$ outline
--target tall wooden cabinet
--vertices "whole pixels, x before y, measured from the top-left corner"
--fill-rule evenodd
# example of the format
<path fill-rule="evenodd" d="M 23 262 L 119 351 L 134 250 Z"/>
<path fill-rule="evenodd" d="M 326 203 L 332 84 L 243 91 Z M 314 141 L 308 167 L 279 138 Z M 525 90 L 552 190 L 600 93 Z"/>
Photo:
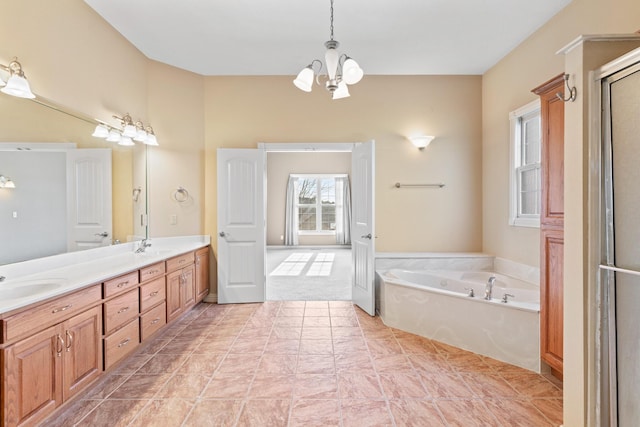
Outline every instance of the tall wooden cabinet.
<path fill-rule="evenodd" d="M 555 95 L 559 93 L 564 97 L 564 75 L 561 74 L 546 82 L 532 91 L 541 97 L 541 174 L 540 257 L 540 304 L 540 347 L 542 360 L 548 364 L 556 377 L 562 379 L 563 367 L 563 304 L 564 224 L 564 102 Z"/>

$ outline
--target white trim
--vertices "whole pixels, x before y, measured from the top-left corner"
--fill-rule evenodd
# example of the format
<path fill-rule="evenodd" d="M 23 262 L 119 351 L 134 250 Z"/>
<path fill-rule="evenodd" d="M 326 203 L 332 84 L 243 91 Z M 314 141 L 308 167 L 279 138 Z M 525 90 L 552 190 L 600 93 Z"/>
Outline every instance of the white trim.
<path fill-rule="evenodd" d="M 0 143 L 0 151 L 26 151 L 51 152 L 66 151 L 74 149 L 77 149 L 77 144 L 73 143 L 57 143 L 35 142 L 28 142 L 24 143 L 18 142 L 15 143 L 11 142 Z"/>
<path fill-rule="evenodd" d="M 353 151 L 355 143 L 262 143 L 258 143 L 258 149 L 262 149 L 268 152 L 349 152 Z"/>
<path fill-rule="evenodd" d="M 539 98 L 509 113 L 510 129 L 510 153 L 509 176 L 509 225 L 514 226 L 536 228 L 540 227 L 540 216 L 518 216 L 518 182 L 517 169 L 516 165 L 520 163 L 519 159 L 520 155 L 520 147 L 516 145 L 516 134 L 519 118 L 541 108 L 540 100 Z"/>
<path fill-rule="evenodd" d="M 572 50 L 586 42 L 593 41 L 599 42 L 606 41 L 616 42 L 623 41 L 640 41 L 640 35 L 633 33 L 629 34 L 605 34 L 585 35 L 581 35 L 574 39 L 556 52 L 556 55 L 564 54 L 565 55 L 572 51 Z"/>

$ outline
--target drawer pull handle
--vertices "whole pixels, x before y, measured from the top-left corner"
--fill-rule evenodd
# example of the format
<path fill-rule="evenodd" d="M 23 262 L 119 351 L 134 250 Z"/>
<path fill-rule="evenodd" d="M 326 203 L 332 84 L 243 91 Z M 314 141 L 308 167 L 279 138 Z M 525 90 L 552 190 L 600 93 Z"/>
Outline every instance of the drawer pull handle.
<path fill-rule="evenodd" d="M 61 356 L 65 345 L 64 342 L 63 338 L 59 335 L 61 334 L 56 334 L 56 353 L 59 358 Z"/>
<path fill-rule="evenodd" d="M 160 320 L 160 318 L 157 318 L 155 319 L 149 323 L 152 325 L 158 323 Z"/>
<path fill-rule="evenodd" d="M 117 314 L 120 314 L 125 312 L 129 310 L 130 307 L 126 306 L 128 307 L 124 307 L 117 311 Z"/>
<path fill-rule="evenodd" d="M 67 338 L 67 342 L 66 349 L 67 352 L 70 352 L 71 348 L 73 344 L 73 336 L 72 334 L 68 329 L 65 333 Z"/>
<path fill-rule="evenodd" d="M 72 307 L 72 304 L 68 304 L 60 308 L 56 308 L 52 310 L 52 314 L 54 314 L 60 312 L 66 311 L 68 309 Z"/>
<path fill-rule="evenodd" d="M 159 270 L 154 269 L 154 270 L 149 271 L 148 274 L 150 275 L 154 274 L 159 273 Z"/>
<path fill-rule="evenodd" d="M 128 338 L 118 344 L 118 348 L 122 347 L 127 345 L 131 340 L 132 339 Z"/>
<path fill-rule="evenodd" d="M 149 294 L 150 297 L 154 297 L 158 295 L 159 293 L 159 291 L 155 291 Z"/>
<path fill-rule="evenodd" d="M 125 286 L 130 282 L 128 281 L 123 281 L 125 282 L 121 282 L 116 285 L 118 286 L 116 287 L 121 288 Z"/>

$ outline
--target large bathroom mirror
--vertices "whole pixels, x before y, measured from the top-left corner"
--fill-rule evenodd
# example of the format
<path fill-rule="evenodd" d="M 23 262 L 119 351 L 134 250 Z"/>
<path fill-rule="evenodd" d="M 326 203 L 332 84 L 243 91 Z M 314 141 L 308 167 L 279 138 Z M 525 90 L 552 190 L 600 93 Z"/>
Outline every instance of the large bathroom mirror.
<path fill-rule="evenodd" d="M 124 147 L 92 136 L 96 124 L 82 115 L 50 102 L 17 98 L 0 93 L 0 176 L 11 179 L 13 186 L 0 186 L 0 265 L 8 264 L 62 253 L 71 250 L 89 249 L 95 245 L 48 245 L 39 245 L 39 241 L 61 239 L 68 230 L 68 211 L 65 207 L 69 197 L 79 206 L 91 204 L 94 200 L 84 200 L 85 195 L 93 195 L 92 186 L 85 186 L 83 191 L 78 191 L 69 183 L 67 162 L 69 157 L 67 151 L 106 154 L 110 167 L 106 174 L 110 176 L 110 195 L 104 199 L 109 203 L 103 208 L 111 213 L 110 230 L 104 229 L 95 232 L 97 241 L 102 241 L 102 245 L 147 238 L 147 217 L 146 146 L 138 144 L 132 147 Z M 86 183 L 87 178 L 80 174 L 78 180 Z M 82 228 L 82 217 L 79 222 Z"/>

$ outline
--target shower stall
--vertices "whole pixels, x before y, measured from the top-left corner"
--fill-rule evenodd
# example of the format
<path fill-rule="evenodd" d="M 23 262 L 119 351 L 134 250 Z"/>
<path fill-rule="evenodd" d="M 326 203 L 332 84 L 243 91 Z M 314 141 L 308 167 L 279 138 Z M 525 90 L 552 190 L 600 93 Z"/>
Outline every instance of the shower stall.
<path fill-rule="evenodd" d="M 640 406 L 638 399 L 640 395 L 640 52 L 629 56 L 600 79 L 602 115 L 601 188 L 601 236 L 600 278 L 602 329 L 601 366 L 602 376 L 601 386 L 602 424 L 625 427 L 640 425 Z"/>

